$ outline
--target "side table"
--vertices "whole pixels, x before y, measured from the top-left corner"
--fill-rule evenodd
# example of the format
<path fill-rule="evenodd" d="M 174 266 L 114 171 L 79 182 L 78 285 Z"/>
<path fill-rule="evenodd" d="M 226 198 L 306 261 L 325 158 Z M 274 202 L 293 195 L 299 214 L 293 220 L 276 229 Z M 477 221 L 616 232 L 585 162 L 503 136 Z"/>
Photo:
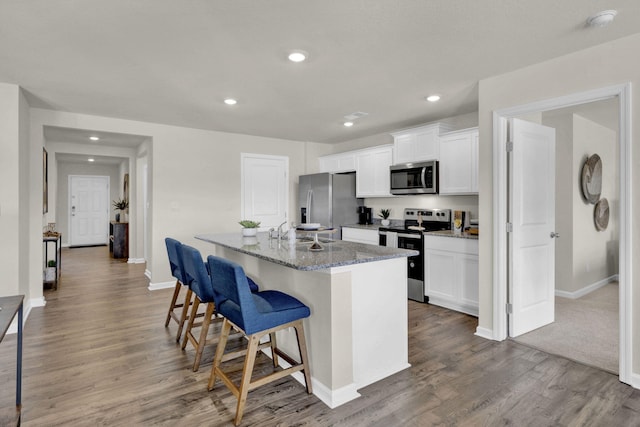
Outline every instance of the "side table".
<path fill-rule="evenodd" d="M 4 409 L 0 410 L 0 425 L 20 425 L 21 419 L 21 397 L 22 375 L 22 355 L 23 333 L 23 305 L 24 295 L 17 295 L 15 296 L 0 297 L 0 342 L 2 342 L 11 323 L 17 314 L 17 346 L 16 369 L 16 408 L 8 411 Z"/>
<path fill-rule="evenodd" d="M 45 255 L 44 256 L 44 262 L 45 272 L 48 265 L 48 248 L 50 243 L 54 243 L 55 247 L 55 275 L 53 280 L 47 280 L 43 279 L 43 284 L 51 284 L 52 288 L 56 290 L 58 285 L 61 269 L 61 250 L 62 246 L 61 241 L 61 233 L 56 233 L 49 232 L 43 234 L 43 242 Z"/>

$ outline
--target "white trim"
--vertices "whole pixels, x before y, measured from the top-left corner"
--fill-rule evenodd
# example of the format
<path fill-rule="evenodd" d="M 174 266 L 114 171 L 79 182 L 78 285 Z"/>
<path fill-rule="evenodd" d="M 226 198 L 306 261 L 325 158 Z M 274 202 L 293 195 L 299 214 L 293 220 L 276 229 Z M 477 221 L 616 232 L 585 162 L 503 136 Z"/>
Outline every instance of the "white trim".
<path fill-rule="evenodd" d="M 578 105 L 590 102 L 618 97 L 619 101 L 620 214 L 619 229 L 620 240 L 619 257 L 619 307 L 620 322 L 619 381 L 630 384 L 632 380 L 633 339 L 632 310 L 632 238 L 633 234 L 632 171 L 631 82 L 611 86 L 494 111 L 493 116 L 493 209 L 494 215 L 493 228 L 493 318 L 494 338 L 498 340 L 507 339 L 507 316 L 504 308 L 507 302 L 507 234 L 503 225 L 507 222 L 507 170 L 505 145 L 507 140 L 506 129 L 507 118 Z"/>
<path fill-rule="evenodd" d="M 631 379 L 630 384 L 631 386 L 637 389 L 640 389 L 640 375 L 638 374 L 632 373 L 631 375 Z"/>
<path fill-rule="evenodd" d="M 173 281 L 154 283 L 149 282 L 148 290 L 153 291 L 162 289 L 173 288 L 175 287 L 176 282 L 175 280 Z"/>
<path fill-rule="evenodd" d="M 361 396 L 357 391 L 357 388 L 355 382 L 333 391 L 321 382 L 311 376 L 311 381 L 313 394 L 321 400 L 326 405 L 332 409 L 344 404 Z M 294 379 L 304 386 L 305 382 L 304 376 L 302 372 L 298 371 L 291 374 Z M 282 358 L 278 358 L 278 363 L 285 369 L 291 367 L 291 364 Z M 272 358 L 271 348 L 266 348 L 261 351 L 270 358 Z"/>
<path fill-rule="evenodd" d="M 475 335 L 486 339 L 493 340 L 495 339 L 493 330 L 485 328 L 478 326 L 476 330 Z"/>
<path fill-rule="evenodd" d="M 143 258 L 129 258 L 127 262 L 127 263 L 132 264 L 142 264 L 146 262 L 147 261 Z"/>
<path fill-rule="evenodd" d="M 450 301 L 446 299 L 437 297 L 429 296 L 429 304 L 435 305 L 467 314 L 478 318 L 478 307 L 473 305 L 456 302 Z"/>
<path fill-rule="evenodd" d="M 584 287 L 576 291 L 571 292 L 555 289 L 555 296 L 572 299 L 577 299 L 582 297 L 610 283 L 618 281 L 619 276 L 616 274 Z"/>
<path fill-rule="evenodd" d="M 147 277 L 148 280 L 151 280 L 151 274 L 150 270 L 146 269 L 145 268 L 144 276 Z"/>

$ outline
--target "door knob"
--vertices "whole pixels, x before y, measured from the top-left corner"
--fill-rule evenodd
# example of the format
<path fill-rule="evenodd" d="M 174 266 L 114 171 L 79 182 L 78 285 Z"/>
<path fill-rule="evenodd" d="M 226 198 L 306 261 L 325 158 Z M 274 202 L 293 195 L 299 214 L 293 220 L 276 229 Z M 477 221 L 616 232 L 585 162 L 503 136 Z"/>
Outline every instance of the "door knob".
<path fill-rule="evenodd" d="M 559 233 L 555 232 L 551 232 L 550 235 L 551 238 L 558 238 L 560 237 Z"/>

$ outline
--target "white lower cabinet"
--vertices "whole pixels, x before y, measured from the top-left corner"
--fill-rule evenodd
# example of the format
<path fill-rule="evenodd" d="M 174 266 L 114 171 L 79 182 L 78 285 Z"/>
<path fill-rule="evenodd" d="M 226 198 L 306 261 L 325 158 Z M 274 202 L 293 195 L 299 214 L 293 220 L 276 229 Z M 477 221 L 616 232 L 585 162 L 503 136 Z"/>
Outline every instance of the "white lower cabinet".
<path fill-rule="evenodd" d="M 436 236 L 425 234 L 425 293 L 429 298 L 429 303 L 477 316 L 478 312 L 479 279 L 478 274 L 478 240 L 452 237 Z"/>
<path fill-rule="evenodd" d="M 347 241 L 366 244 L 379 245 L 379 237 L 377 229 L 364 229 L 360 228 L 342 227 L 342 240 Z"/>

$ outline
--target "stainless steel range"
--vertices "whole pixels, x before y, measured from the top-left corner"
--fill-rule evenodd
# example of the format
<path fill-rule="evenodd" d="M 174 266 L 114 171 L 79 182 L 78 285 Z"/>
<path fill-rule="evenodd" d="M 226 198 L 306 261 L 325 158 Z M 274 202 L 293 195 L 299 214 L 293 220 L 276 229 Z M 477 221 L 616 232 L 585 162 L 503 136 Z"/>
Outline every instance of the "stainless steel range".
<path fill-rule="evenodd" d="M 379 245 L 385 246 L 417 250 L 419 255 L 408 258 L 408 298 L 420 302 L 428 302 L 428 297 L 425 297 L 424 284 L 424 248 L 423 233 L 428 231 L 445 230 L 451 230 L 451 209 L 424 209 L 406 208 L 404 212 L 404 223 L 399 226 L 379 227 Z"/>

